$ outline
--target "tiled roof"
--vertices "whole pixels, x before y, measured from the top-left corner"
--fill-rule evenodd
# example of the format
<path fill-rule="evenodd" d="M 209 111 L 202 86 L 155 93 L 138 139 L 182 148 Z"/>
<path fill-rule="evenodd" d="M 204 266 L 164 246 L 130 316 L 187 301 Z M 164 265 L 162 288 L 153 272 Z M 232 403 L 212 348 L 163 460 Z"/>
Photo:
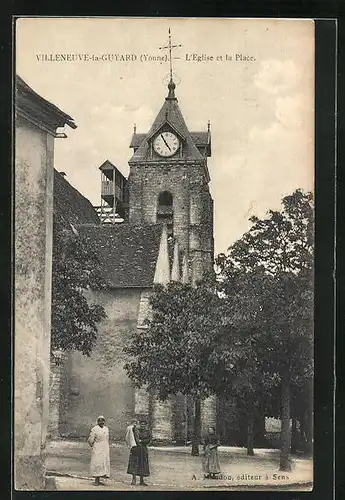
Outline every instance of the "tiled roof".
<path fill-rule="evenodd" d="M 149 145 L 148 141 L 164 124 L 168 124 L 183 137 L 185 141 L 184 150 L 184 158 L 192 160 L 201 160 L 203 157 L 197 148 L 187 127 L 180 109 L 178 103 L 177 99 L 166 99 L 155 120 L 150 130 L 141 144 L 135 152 L 130 160 L 130 162 L 142 161 L 143 159 L 147 159 L 149 151 Z"/>
<path fill-rule="evenodd" d="M 100 165 L 99 170 L 103 171 L 114 170 L 115 170 L 119 176 L 126 180 L 126 178 L 123 174 L 118 167 L 116 167 L 113 163 L 108 160 L 106 160 Z"/>
<path fill-rule="evenodd" d="M 147 135 L 146 133 L 133 133 L 130 145 L 129 147 L 132 148 L 136 148 L 140 146 Z"/>
<path fill-rule="evenodd" d="M 16 91 L 16 98 L 15 102 L 16 106 L 16 111 L 20 113 L 24 113 L 28 116 L 42 122 L 53 133 L 57 127 L 62 127 L 66 124 L 73 129 L 77 128 L 72 117 L 67 114 L 53 104 L 42 97 L 37 93 L 17 74 L 15 79 Z"/>
<path fill-rule="evenodd" d="M 197 146 L 207 146 L 209 143 L 209 134 L 206 130 L 206 132 L 202 131 L 203 132 L 191 132 L 191 135 L 194 142 Z"/>
<path fill-rule="evenodd" d="M 104 277 L 110 287 L 116 288 L 143 287 L 152 287 L 155 270 L 158 254 L 162 229 L 161 225 L 156 224 L 152 225 L 142 226 L 126 223 L 121 224 L 107 225 L 80 225 L 76 227 L 78 233 L 86 238 L 97 252 L 104 273 Z"/>
<path fill-rule="evenodd" d="M 72 224 L 72 225 L 88 223 L 99 224 L 100 222 L 97 214 L 90 201 L 86 198 L 66 180 L 62 174 L 55 170 L 54 171 L 54 215 L 57 220 L 67 225 Z"/>
<path fill-rule="evenodd" d="M 99 168 L 99 170 L 104 170 L 118 168 L 115 165 L 108 160 L 105 160 L 101 165 Z"/>

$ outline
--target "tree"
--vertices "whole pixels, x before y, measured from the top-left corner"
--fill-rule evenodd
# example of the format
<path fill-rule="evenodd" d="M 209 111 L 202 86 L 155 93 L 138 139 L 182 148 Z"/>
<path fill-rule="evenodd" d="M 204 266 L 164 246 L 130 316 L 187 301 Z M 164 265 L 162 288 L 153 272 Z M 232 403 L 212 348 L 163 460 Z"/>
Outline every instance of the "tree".
<path fill-rule="evenodd" d="M 148 390 L 158 395 L 161 400 L 166 400 L 169 396 L 181 393 L 192 397 L 194 404 L 194 423 L 192 445 L 192 454 L 197 456 L 200 437 L 200 399 L 207 397 L 210 393 L 208 381 L 215 374 L 209 372 L 209 359 L 218 337 L 222 319 L 219 307 L 219 300 L 211 284 L 200 283 L 195 287 L 177 282 L 171 282 L 166 286 L 156 285 L 150 300 L 152 311 L 152 316 L 147 329 L 134 333 L 129 346 L 125 351 L 133 358 L 124 366 L 129 376 L 137 387 L 147 386 Z"/>
<path fill-rule="evenodd" d="M 60 222 L 55 220 L 54 224 L 53 243 L 52 288 L 52 325 L 51 350 L 78 350 L 89 357 L 97 336 L 97 326 L 106 316 L 104 308 L 97 304 L 89 303 L 85 295 L 85 291 L 101 289 L 105 286 L 97 256 L 91 249 L 86 240 Z"/>
<path fill-rule="evenodd" d="M 313 411 L 313 375 L 311 366 L 307 366 L 303 373 L 295 373 L 292 379 L 291 388 L 291 415 L 292 421 L 291 452 L 295 453 L 299 450 L 307 454 L 312 453 Z M 297 421 L 299 424 L 299 432 L 297 429 Z"/>
<path fill-rule="evenodd" d="M 228 298 L 231 307 L 232 287 L 239 275 L 243 281 L 242 294 L 252 300 L 243 301 L 237 328 L 245 332 L 249 324 L 255 325 L 256 334 L 255 349 L 258 358 L 262 359 L 262 368 L 265 373 L 279 377 L 281 390 L 281 418 L 282 422 L 280 470 L 289 470 L 290 428 L 291 385 L 295 373 L 312 372 L 313 314 L 313 218 L 312 195 L 297 189 L 292 195 L 283 198 L 281 211 L 269 211 L 267 219 L 251 218 L 252 226 L 248 232 L 230 248 L 227 255 L 220 255 L 217 260 L 220 273 L 219 287 L 222 293 Z"/>
<path fill-rule="evenodd" d="M 214 371 L 218 376 L 209 382 L 212 388 L 218 396 L 222 396 L 226 399 L 233 398 L 236 402 L 236 409 L 247 423 L 247 455 L 254 455 L 254 424 L 262 415 L 264 411 L 270 413 L 275 412 L 274 405 L 278 380 L 276 376 L 265 371 L 265 363 L 266 353 L 261 347 L 261 330 L 258 320 L 261 314 L 265 295 L 270 289 L 266 274 L 262 270 L 257 269 L 250 273 L 243 269 L 233 267 L 231 273 L 227 267 L 227 280 L 219 282 L 219 292 L 223 299 L 223 334 L 213 353 Z"/>

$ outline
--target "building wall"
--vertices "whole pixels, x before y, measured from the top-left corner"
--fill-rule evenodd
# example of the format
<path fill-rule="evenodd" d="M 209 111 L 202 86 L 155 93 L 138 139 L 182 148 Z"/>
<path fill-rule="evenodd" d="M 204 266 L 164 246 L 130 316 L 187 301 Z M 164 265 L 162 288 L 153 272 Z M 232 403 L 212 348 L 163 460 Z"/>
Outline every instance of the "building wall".
<path fill-rule="evenodd" d="M 68 393 L 68 374 L 67 370 L 68 362 L 68 353 L 61 351 L 56 351 L 52 357 L 51 362 L 50 398 L 50 409 L 48 434 L 50 438 L 58 438 L 60 435 L 60 427 L 62 423 L 66 421 L 67 407 L 68 402 L 66 396 Z"/>
<path fill-rule="evenodd" d="M 207 431 L 208 427 L 212 426 L 217 427 L 217 399 L 215 396 L 211 396 L 201 402 L 201 429 L 203 433 Z"/>
<path fill-rule="evenodd" d="M 189 433 L 188 416 L 188 397 L 181 394 L 178 394 L 172 398 L 173 432 L 173 436 L 174 440 L 179 444 L 184 444 L 188 441 L 190 432 Z"/>
<path fill-rule="evenodd" d="M 91 292 L 89 299 L 103 305 L 108 317 L 100 326 L 97 340 L 90 357 L 85 356 L 78 352 L 70 353 L 68 363 L 67 411 L 64 418 L 60 415 L 60 435 L 74 437 L 86 437 L 100 414 L 104 415 L 110 431 L 111 439 L 123 440 L 126 427 L 135 413 L 135 393 L 123 367 L 126 358 L 123 348 L 128 342 L 130 335 L 136 330 L 142 289 L 122 289 Z"/>
<path fill-rule="evenodd" d="M 174 222 L 174 235 L 178 237 L 182 250 L 188 250 L 189 218 L 190 203 L 189 202 L 189 180 L 188 169 L 191 166 L 171 164 L 169 167 L 161 165 L 136 165 L 131 167 L 129 183 L 129 218 L 130 222 L 139 222 L 143 224 L 151 224 L 156 223 L 156 217 L 159 194 L 164 191 L 169 191 L 173 196 Z"/>
<path fill-rule="evenodd" d="M 15 489 L 33 490 L 42 489 L 44 478 L 43 470 L 44 452 L 47 431 L 49 403 L 50 339 L 52 239 L 53 153 L 53 137 L 21 117 L 16 118 L 15 147 L 15 302 L 14 345 L 15 353 L 14 382 L 14 439 L 15 461 Z"/>
<path fill-rule="evenodd" d="M 201 278 L 204 271 L 209 268 L 213 261 L 213 220 L 213 208 L 211 204 L 208 186 L 205 178 L 204 167 L 199 164 L 172 163 L 170 164 L 140 164 L 131 166 L 128 186 L 129 192 L 129 219 L 131 223 L 152 224 L 158 222 L 156 218 L 159 194 L 164 191 L 170 191 L 173 197 L 174 227 L 174 236 L 178 239 L 181 249 L 187 253 L 189 257 L 191 275 L 196 280 Z"/>
<path fill-rule="evenodd" d="M 123 368 L 126 358 L 123 349 L 133 331 L 137 330 L 140 300 L 143 294 L 148 295 L 149 289 L 121 289 L 90 293 L 89 300 L 101 304 L 105 307 L 108 317 L 99 327 L 98 338 L 89 358 L 77 352 L 70 353 L 66 356 L 60 353 L 52 364 L 50 415 L 50 437 L 86 438 L 98 415 L 103 414 L 109 427 L 112 440 L 123 441 L 125 430 L 129 422 L 134 416 L 146 419 L 151 427 L 153 440 L 157 442 L 176 442 L 183 443 L 190 437 L 192 423 L 188 422 L 187 399 L 180 394 L 162 403 L 144 389 L 134 389 Z"/>

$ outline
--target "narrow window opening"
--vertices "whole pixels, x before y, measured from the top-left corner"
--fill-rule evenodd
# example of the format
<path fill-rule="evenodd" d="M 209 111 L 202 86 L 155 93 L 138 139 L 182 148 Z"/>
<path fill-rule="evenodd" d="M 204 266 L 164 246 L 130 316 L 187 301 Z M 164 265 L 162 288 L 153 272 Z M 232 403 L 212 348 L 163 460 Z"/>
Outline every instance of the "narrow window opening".
<path fill-rule="evenodd" d="M 157 223 L 165 223 L 167 227 L 169 237 L 173 237 L 173 197 L 171 193 L 167 191 L 164 191 L 159 194 L 158 198 L 157 215 Z"/>

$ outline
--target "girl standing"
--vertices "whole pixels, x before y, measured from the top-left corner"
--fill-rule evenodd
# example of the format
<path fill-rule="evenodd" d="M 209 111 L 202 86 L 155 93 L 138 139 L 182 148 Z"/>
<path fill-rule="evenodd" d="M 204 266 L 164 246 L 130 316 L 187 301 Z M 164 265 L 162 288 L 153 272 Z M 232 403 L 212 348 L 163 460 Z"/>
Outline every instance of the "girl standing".
<path fill-rule="evenodd" d="M 202 458 L 202 462 L 204 474 L 204 478 L 211 478 L 215 479 L 217 474 L 221 474 L 219 462 L 218 453 L 219 440 L 214 427 L 209 427 L 208 434 L 205 436 L 203 446 L 204 453 Z"/>

